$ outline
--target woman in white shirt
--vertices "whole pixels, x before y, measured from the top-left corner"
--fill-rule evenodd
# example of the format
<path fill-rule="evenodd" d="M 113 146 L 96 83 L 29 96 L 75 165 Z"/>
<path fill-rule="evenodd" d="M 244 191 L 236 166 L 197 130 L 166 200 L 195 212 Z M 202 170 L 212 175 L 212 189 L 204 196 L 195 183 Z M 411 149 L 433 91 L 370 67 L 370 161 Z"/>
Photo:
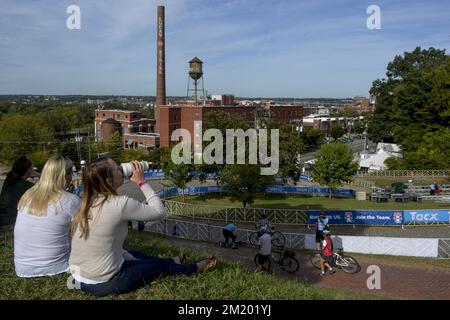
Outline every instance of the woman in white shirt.
<path fill-rule="evenodd" d="M 16 274 L 20 277 L 30 277 L 49 276 L 67 272 L 70 253 L 70 227 L 72 219 L 80 203 L 79 197 L 65 191 L 72 179 L 72 162 L 62 156 L 54 156 L 47 161 L 43 169 L 40 180 L 23 195 L 19 201 L 17 218 L 14 230 L 14 260 Z"/>
<path fill-rule="evenodd" d="M 82 291 L 101 296 L 130 292 L 140 287 L 162 275 L 177 275 L 188 274 L 211 269 L 216 263 L 214 256 L 193 264 L 183 264 L 183 257 L 167 258 L 154 257 L 135 251 L 125 251 L 122 247 L 128 232 L 128 220 L 137 220 L 158 222 L 167 216 L 163 203 L 144 178 L 144 166 L 142 162 L 132 161 L 133 171 L 130 180 L 140 187 L 145 196 L 147 203 L 141 203 L 127 196 L 119 196 L 116 191 L 123 183 L 123 172 L 121 167 L 109 158 L 100 158 L 88 165 L 83 174 L 83 189 L 82 202 L 74 220 L 72 228 L 72 250 L 70 258 L 70 271 L 74 279 L 79 282 Z"/>

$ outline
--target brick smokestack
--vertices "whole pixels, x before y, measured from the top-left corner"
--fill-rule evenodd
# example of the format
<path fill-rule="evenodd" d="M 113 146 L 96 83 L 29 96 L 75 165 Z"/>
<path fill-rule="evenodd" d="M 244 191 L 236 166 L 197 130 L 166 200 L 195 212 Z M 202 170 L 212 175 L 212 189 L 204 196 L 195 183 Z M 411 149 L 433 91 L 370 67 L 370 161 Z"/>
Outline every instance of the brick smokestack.
<path fill-rule="evenodd" d="M 158 6 L 157 9 L 157 97 L 156 104 L 157 106 L 166 104 L 166 99 L 165 66 L 165 6 Z"/>
<path fill-rule="evenodd" d="M 158 6 L 157 9 L 157 69 L 156 73 L 157 77 L 156 86 L 156 99 L 155 112 L 156 126 L 155 131 L 159 133 L 159 106 L 166 104 L 166 91 L 165 68 L 165 6 Z"/>

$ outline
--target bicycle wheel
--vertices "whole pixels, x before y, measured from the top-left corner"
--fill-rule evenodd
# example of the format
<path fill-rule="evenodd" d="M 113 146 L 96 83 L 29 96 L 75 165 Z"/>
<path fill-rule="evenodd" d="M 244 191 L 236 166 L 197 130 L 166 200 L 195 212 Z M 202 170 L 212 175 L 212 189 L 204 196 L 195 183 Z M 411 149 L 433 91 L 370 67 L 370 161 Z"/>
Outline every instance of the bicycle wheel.
<path fill-rule="evenodd" d="M 249 243 L 254 246 L 256 246 L 258 243 L 258 232 L 254 232 L 249 235 Z"/>
<path fill-rule="evenodd" d="M 315 268 L 320 269 L 321 267 L 320 263 L 321 259 L 321 258 L 320 254 L 314 253 L 313 255 L 312 253 L 310 260 L 312 264 Z"/>
<path fill-rule="evenodd" d="M 272 233 L 272 245 L 276 247 L 284 247 L 286 240 L 284 235 L 279 231 L 276 231 Z"/>
<path fill-rule="evenodd" d="M 259 258 L 258 260 L 259 254 L 260 253 L 257 253 L 254 258 L 254 262 L 256 266 L 265 270 L 269 272 L 270 272 L 271 268 L 271 261 L 270 257 L 262 266 L 259 262 Z"/>
<path fill-rule="evenodd" d="M 283 270 L 288 272 L 290 273 L 294 273 L 298 271 L 299 267 L 299 263 L 297 259 L 293 257 L 283 257 L 280 263 Z"/>
<path fill-rule="evenodd" d="M 340 260 L 342 270 L 347 273 L 355 273 L 359 272 L 361 268 L 358 262 L 354 258 L 349 256 L 344 256 L 346 257 L 341 257 Z"/>

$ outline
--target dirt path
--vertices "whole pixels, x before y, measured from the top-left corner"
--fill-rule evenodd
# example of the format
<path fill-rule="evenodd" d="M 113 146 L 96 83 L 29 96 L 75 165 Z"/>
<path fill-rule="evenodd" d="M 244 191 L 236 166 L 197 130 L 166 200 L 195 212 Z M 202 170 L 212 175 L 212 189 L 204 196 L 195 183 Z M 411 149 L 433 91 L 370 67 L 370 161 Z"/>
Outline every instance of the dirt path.
<path fill-rule="evenodd" d="M 400 262 L 397 264 L 390 261 L 384 265 L 382 261 L 378 265 L 381 271 L 381 290 L 369 290 L 367 287 L 367 280 L 370 274 L 367 274 L 367 268 L 374 259 L 357 258 L 361 266 L 361 271 L 356 274 L 347 274 L 340 269 L 333 275 L 328 275 L 322 278 L 319 274 L 319 270 L 314 268 L 310 263 L 308 254 L 297 254 L 300 263 L 300 267 L 298 272 L 294 274 L 289 274 L 280 270 L 276 265 L 274 275 L 285 277 L 308 284 L 362 293 L 379 295 L 390 298 L 399 299 L 430 299 L 435 300 L 450 299 L 450 268 L 430 265 L 411 265 Z M 167 241 L 177 246 L 189 248 L 194 250 L 204 251 L 226 260 L 238 261 L 249 268 L 254 269 L 253 259 L 257 249 L 241 247 L 235 250 L 223 248 L 213 243 L 195 241 L 180 239 L 167 239 Z"/>

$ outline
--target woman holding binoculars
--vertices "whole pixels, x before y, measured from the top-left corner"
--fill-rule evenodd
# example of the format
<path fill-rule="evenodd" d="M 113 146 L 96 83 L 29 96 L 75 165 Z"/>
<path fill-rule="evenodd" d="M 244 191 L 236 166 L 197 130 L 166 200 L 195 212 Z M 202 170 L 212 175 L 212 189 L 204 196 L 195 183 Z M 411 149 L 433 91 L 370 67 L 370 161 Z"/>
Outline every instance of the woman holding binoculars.
<path fill-rule="evenodd" d="M 99 296 L 125 293 L 136 289 L 162 275 L 174 275 L 190 274 L 201 271 L 206 271 L 214 267 L 217 260 L 213 257 L 191 264 L 183 264 L 184 259 L 183 255 L 172 258 L 160 258 L 133 251 L 124 251 L 123 245 L 128 233 L 127 224 L 129 220 L 139 220 L 157 222 L 165 218 L 167 213 L 161 200 L 144 178 L 144 163 L 136 161 L 131 162 L 132 172 L 130 179 L 140 187 L 145 196 L 147 203 L 141 203 L 127 196 L 119 196 L 116 191 L 123 183 L 123 167 L 108 158 L 100 158 L 88 165 L 83 172 L 83 190 L 81 206 L 77 212 L 72 227 L 72 249 L 69 262 L 70 270 L 75 281 L 79 282 L 81 290 Z"/>

